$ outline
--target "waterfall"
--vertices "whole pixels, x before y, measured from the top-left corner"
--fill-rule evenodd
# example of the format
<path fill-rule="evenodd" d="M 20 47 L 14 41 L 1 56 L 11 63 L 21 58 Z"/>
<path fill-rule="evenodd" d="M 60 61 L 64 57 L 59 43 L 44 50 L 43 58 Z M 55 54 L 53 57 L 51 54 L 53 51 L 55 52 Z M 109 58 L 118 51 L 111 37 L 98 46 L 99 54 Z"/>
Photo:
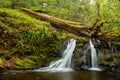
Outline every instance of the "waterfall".
<path fill-rule="evenodd" d="M 93 44 L 91 40 L 88 42 L 90 43 L 91 55 L 91 61 L 92 67 L 88 70 L 95 70 L 100 71 L 102 70 L 98 68 L 98 61 L 96 49 L 95 49 Z"/>
<path fill-rule="evenodd" d="M 76 43 L 75 45 L 76 41 L 77 40 L 71 39 L 69 41 L 68 39 L 68 44 L 66 49 L 63 53 L 62 58 L 57 61 L 53 62 L 49 65 L 49 67 L 54 68 L 70 68 L 71 66 L 72 55 L 75 48 Z"/>
<path fill-rule="evenodd" d="M 68 39 L 68 43 L 67 46 L 62 55 L 62 58 L 56 61 L 50 63 L 49 67 L 44 67 L 39 69 L 33 70 L 36 71 L 44 72 L 48 71 L 52 72 L 57 71 L 69 71 L 73 70 L 70 68 L 71 66 L 72 55 L 76 45 L 76 40 L 74 39 L 70 39 L 69 41 Z"/>

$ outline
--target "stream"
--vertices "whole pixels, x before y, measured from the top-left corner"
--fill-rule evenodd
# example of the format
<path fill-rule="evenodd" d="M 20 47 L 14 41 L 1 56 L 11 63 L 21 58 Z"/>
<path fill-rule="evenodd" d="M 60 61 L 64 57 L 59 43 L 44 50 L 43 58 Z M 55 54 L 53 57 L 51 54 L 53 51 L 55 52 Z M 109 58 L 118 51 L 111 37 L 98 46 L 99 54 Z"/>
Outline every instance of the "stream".
<path fill-rule="evenodd" d="M 119 76 L 118 78 L 113 77 L 110 73 L 108 73 L 101 70 L 103 69 L 100 69 L 98 65 L 98 61 L 97 57 L 98 59 L 97 53 L 94 47 L 94 45 L 90 39 L 89 45 L 87 49 L 91 48 L 91 60 L 92 58 L 91 62 L 92 66 L 86 70 L 73 70 L 75 69 L 71 68 L 72 60 L 72 55 L 75 48 L 76 42 L 76 40 L 75 39 L 71 39 L 66 42 L 68 43 L 66 47 L 66 48 L 62 54 L 63 54 L 61 58 L 59 60 L 51 62 L 49 66 L 47 67 L 45 67 L 33 70 L 23 71 L 13 71 L 13 72 L 11 71 L 0 75 L 0 80 L 120 80 Z M 83 60 L 85 61 L 86 60 L 86 55 L 84 55 L 85 58 Z"/>
<path fill-rule="evenodd" d="M 112 77 L 108 74 L 104 72 L 100 71 L 96 71 L 82 70 L 79 71 L 75 70 L 76 71 L 64 72 L 23 72 L 19 73 L 21 72 L 17 73 L 13 72 L 12 74 L 10 73 L 11 74 L 6 74 L 0 75 L 0 80 L 120 80 Z"/>

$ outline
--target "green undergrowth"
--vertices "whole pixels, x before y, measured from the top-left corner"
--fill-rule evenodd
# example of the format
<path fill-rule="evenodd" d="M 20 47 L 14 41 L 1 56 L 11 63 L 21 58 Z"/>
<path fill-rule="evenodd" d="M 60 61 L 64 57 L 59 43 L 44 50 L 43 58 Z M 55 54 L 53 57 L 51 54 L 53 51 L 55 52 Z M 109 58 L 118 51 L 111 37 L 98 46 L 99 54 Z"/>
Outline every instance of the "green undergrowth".
<path fill-rule="evenodd" d="M 0 8 L 0 67 L 7 68 L 19 69 L 28 68 L 32 68 L 39 65 L 40 66 L 48 64 L 51 60 L 55 60 L 58 59 L 59 45 L 61 40 L 65 40 L 69 38 L 76 38 L 78 41 L 79 46 L 81 47 L 84 46 L 80 43 L 86 40 L 85 38 L 76 36 L 72 34 L 67 34 L 69 33 L 61 30 L 57 30 L 54 28 L 48 23 L 44 21 L 38 20 L 24 13 L 19 10 L 8 9 L 4 8 Z"/>
<path fill-rule="evenodd" d="M 73 38 L 77 39 L 77 43 L 76 48 L 77 49 L 83 48 L 85 43 L 87 42 L 87 39 L 83 37 L 77 36 L 74 35 L 60 29 L 53 28 L 49 23 L 44 21 L 38 20 L 24 13 L 19 10 L 8 9 L 4 8 L 0 8 L 0 67 L 4 68 L 17 69 L 28 69 L 36 67 L 48 66 L 50 62 L 59 59 L 60 55 L 59 51 L 60 43 L 61 41 L 65 41 L 67 39 Z M 106 38 L 118 45 L 120 45 L 120 30 L 119 28 L 115 28 L 111 31 L 106 33 Z M 101 63 L 105 64 L 109 64 L 105 59 L 104 57 L 101 57 L 100 60 Z M 105 28 L 103 28 L 104 30 L 105 33 Z"/>
<path fill-rule="evenodd" d="M 106 34 L 104 36 L 106 39 L 107 40 L 112 43 L 118 46 L 120 46 L 120 28 L 119 27 L 115 27 L 109 30 L 107 30 L 107 33 L 105 30 L 103 34 Z"/>
<path fill-rule="evenodd" d="M 48 55 L 50 57 L 54 56 L 55 53 L 57 53 L 57 49 L 58 41 L 59 41 L 56 36 L 56 32 L 54 28 L 52 28 L 50 24 L 46 22 L 38 20 L 27 15 L 23 13 L 18 10 L 15 10 L 3 8 L 4 9 L 0 9 L 0 61 L 1 59 L 0 63 L 2 66 L 2 61 L 6 61 L 5 62 L 3 65 L 3 67 L 12 67 L 10 66 L 17 68 L 28 68 L 36 64 L 38 60 L 40 63 L 40 60 L 47 60 Z M 11 65 L 6 65 L 8 63 Z M 9 62 L 10 61 L 12 62 Z"/>

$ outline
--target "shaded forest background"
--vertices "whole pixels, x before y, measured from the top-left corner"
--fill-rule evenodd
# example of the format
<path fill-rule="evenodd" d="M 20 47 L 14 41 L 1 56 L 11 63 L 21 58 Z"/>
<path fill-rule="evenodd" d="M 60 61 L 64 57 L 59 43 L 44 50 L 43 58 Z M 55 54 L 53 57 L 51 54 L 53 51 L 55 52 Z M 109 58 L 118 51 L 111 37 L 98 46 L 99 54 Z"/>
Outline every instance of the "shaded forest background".
<path fill-rule="evenodd" d="M 46 13 L 56 17 L 68 20 L 75 21 L 82 23 L 94 23 L 94 20 L 97 18 L 104 19 L 102 20 L 107 20 L 109 28 L 116 27 L 118 27 L 120 25 L 119 22 L 120 20 L 117 18 L 120 17 L 119 13 L 120 11 L 120 1 L 118 0 L 1 0 L 0 3 L 0 7 L 13 8 L 18 8 L 23 7 L 35 10 L 40 10 Z"/>

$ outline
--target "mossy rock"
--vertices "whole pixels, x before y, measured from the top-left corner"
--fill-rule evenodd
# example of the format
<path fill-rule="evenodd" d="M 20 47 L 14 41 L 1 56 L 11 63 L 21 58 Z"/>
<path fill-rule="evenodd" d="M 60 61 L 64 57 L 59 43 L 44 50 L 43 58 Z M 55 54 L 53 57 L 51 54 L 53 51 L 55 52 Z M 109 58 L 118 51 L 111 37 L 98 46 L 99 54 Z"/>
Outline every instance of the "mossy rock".
<path fill-rule="evenodd" d="M 82 43 L 81 44 L 77 44 L 76 47 L 81 48 L 84 46 Z"/>

